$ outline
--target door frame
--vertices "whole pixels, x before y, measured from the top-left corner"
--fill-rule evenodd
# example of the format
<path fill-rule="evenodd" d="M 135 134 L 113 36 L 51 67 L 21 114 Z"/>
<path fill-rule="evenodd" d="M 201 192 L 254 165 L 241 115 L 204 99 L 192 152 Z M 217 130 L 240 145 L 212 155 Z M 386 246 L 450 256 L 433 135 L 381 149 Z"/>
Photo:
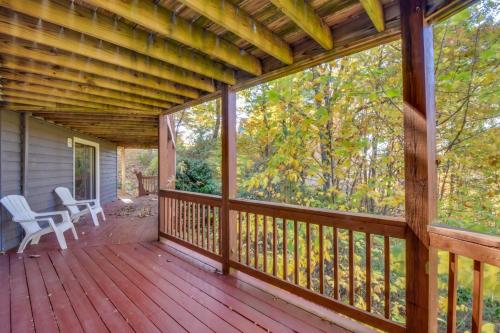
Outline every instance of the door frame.
<path fill-rule="evenodd" d="M 75 197 L 75 191 L 76 187 L 75 180 L 75 169 L 76 161 L 75 148 L 77 143 L 78 143 L 94 147 L 95 149 L 95 186 L 96 200 L 100 203 L 100 152 L 99 143 L 77 137 L 73 137 L 73 176 L 72 174 L 73 180 L 73 197 Z"/>

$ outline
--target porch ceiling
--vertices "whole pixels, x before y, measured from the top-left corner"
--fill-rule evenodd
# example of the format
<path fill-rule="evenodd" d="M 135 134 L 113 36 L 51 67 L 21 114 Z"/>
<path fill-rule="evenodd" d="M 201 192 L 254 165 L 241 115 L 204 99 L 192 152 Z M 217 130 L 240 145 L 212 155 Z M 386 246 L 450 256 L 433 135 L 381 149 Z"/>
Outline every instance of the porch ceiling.
<path fill-rule="evenodd" d="M 400 38 L 399 0 L 175 0 L 143 0 L 129 1 L 107 0 L 0 0 L 0 44 L 3 110 L 26 111 L 71 128 L 127 146 L 155 145 L 157 141 L 157 115 L 171 113 L 218 96 L 221 83 L 233 85 L 235 89 L 241 89 L 297 71 L 313 65 Z M 441 11 L 450 12 L 471 0 L 430 0 L 425 9 L 430 17 L 439 17 Z"/>

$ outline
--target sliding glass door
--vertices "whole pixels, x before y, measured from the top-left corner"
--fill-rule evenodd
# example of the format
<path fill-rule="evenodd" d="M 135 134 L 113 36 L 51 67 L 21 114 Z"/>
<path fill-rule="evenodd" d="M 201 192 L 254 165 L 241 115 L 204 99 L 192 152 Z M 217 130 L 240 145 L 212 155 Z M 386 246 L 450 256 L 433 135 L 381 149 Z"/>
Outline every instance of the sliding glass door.
<path fill-rule="evenodd" d="M 75 168 L 74 172 L 75 186 L 75 199 L 78 200 L 96 199 L 96 148 L 92 146 L 76 142 L 75 145 Z"/>

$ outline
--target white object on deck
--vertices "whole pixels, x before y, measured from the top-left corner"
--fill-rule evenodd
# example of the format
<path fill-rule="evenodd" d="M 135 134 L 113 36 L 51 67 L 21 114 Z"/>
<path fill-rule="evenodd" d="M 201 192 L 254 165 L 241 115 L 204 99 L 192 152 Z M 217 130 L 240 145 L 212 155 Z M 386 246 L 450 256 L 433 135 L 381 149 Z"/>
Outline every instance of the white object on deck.
<path fill-rule="evenodd" d="M 54 232 L 61 249 L 66 249 L 67 245 L 63 234 L 66 230 L 71 229 L 74 237 L 77 241 L 78 237 L 74 226 L 67 211 L 59 211 L 40 213 L 36 213 L 32 211 L 23 195 L 8 195 L 1 199 L 0 201 L 13 217 L 13 221 L 21 224 L 26 234 L 19 247 L 17 253 L 22 253 L 29 242 L 31 241 L 31 244 L 38 244 L 41 236 L 49 233 Z M 55 216 L 62 216 L 62 222 L 56 223 L 53 218 Z M 42 222 L 48 222 L 48 225 L 42 228 L 39 223 Z"/>
<path fill-rule="evenodd" d="M 71 219 L 74 223 L 78 222 L 79 218 L 84 215 L 90 213 L 95 226 L 99 226 L 98 214 L 101 213 L 102 217 L 105 222 L 106 219 L 103 210 L 98 200 L 75 200 L 72 195 L 68 188 L 64 187 L 57 187 L 55 191 L 62 201 L 63 205 L 66 206 L 70 213 Z M 86 208 L 79 209 L 84 206 Z"/>

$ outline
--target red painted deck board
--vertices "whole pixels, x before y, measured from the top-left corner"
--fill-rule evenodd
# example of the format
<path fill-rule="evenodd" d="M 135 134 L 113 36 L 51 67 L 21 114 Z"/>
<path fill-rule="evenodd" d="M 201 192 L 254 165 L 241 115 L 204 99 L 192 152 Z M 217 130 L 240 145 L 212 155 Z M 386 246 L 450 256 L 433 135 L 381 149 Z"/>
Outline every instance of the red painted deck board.
<path fill-rule="evenodd" d="M 95 228 L 87 218 L 76 227 L 81 240 L 75 241 L 67 234 L 68 250 L 60 251 L 53 236 L 43 237 L 38 245 L 29 247 L 23 256 L 12 253 L 0 257 L 0 327 L 2 332 L 221 332 L 305 332 L 309 333 L 330 332 L 348 332 L 336 323 L 327 322 L 316 316 L 235 278 L 202 269 L 168 246 L 156 242 L 157 214 L 141 214 L 144 205 L 157 206 L 154 198 L 141 198 L 130 206 L 118 201 L 104 207 L 108 219 Z"/>

